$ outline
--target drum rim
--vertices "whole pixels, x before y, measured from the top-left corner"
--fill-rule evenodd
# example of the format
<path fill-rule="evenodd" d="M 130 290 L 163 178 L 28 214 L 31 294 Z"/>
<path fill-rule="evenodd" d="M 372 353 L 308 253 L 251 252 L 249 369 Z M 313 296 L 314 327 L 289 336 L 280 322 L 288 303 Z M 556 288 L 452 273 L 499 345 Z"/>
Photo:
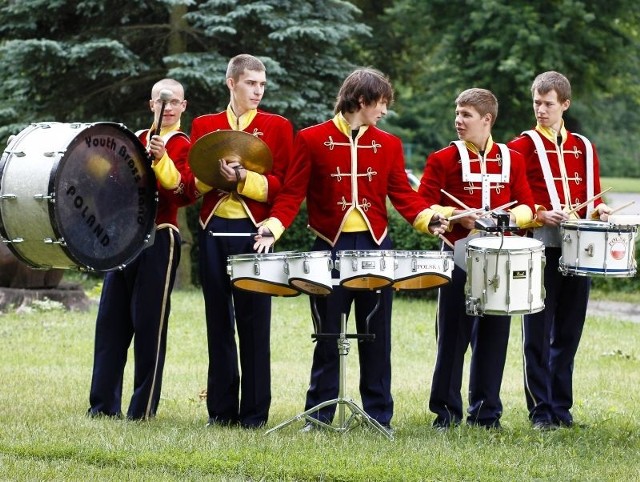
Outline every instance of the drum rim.
<path fill-rule="evenodd" d="M 331 284 L 328 285 L 323 283 L 316 282 L 305 278 L 295 277 L 289 277 L 289 285 L 301 292 L 308 295 L 321 296 L 327 296 L 332 293 L 333 289 L 333 285 Z M 324 288 L 328 293 L 315 293 L 305 289 L 297 285 L 291 283 L 295 281 L 299 281 L 315 286 L 319 288 Z"/>
<path fill-rule="evenodd" d="M 393 286 L 394 279 L 389 277 L 376 274 L 368 274 L 365 276 L 361 275 L 352 276 L 345 278 L 339 278 L 339 285 L 342 286 L 348 282 L 356 279 L 367 278 L 372 278 L 387 281 L 388 283 L 384 285 L 380 286 L 376 288 L 364 288 L 350 287 L 347 289 L 360 290 L 358 289 L 369 291 L 377 289 L 381 289 Z"/>
<path fill-rule="evenodd" d="M 565 222 L 560 225 L 561 230 L 576 231 L 583 231 L 600 232 L 615 233 L 617 232 L 632 233 L 637 231 L 637 226 L 626 224 L 615 224 L 599 221 L 584 221 L 581 223 L 573 223 Z"/>
<path fill-rule="evenodd" d="M 293 297 L 297 296 L 301 294 L 299 290 L 293 288 L 287 283 L 279 283 L 262 279 L 243 276 L 243 277 L 232 278 L 231 283 L 233 288 L 244 291 L 258 294 L 262 294 L 276 296 L 289 297 Z M 241 286 L 237 286 L 237 281 L 250 281 L 257 284 L 262 285 L 273 286 L 283 288 L 287 288 L 291 292 L 280 294 L 272 293 L 268 292 L 264 292 L 253 290 L 248 289 Z"/>
<path fill-rule="evenodd" d="M 421 257 L 439 259 L 453 258 L 453 253 L 449 252 L 434 250 L 394 250 L 394 255 L 397 257 L 407 258 L 410 257 Z M 414 253 L 432 254 L 434 256 L 416 256 Z"/>
<path fill-rule="evenodd" d="M 366 257 L 394 257 L 394 250 L 340 250 L 336 252 L 337 257 L 351 256 L 351 253 L 359 253 Z"/>

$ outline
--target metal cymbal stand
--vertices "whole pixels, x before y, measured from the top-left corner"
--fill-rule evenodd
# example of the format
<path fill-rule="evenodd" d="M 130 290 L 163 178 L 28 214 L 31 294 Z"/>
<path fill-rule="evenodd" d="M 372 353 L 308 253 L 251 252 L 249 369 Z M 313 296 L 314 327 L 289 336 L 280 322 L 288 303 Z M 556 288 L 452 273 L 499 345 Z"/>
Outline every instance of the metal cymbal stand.
<path fill-rule="evenodd" d="M 350 347 L 350 338 L 369 340 L 374 340 L 375 334 L 368 333 L 369 320 L 378 309 L 380 304 L 380 291 L 377 289 L 378 301 L 371 313 L 367 316 L 366 325 L 366 334 L 346 334 L 346 323 L 347 315 L 342 312 L 340 334 L 329 334 L 315 333 L 314 338 L 319 339 L 337 338 L 339 361 L 339 380 L 338 397 L 321 403 L 268 430 L 265 434 L 269 434 L 300 420 L 304 420 L 323 429 L 344 433 L 361 424 L 369 426 L 390 440 L 393 440 L 393 434 L 384 427 L 376 420 L 371 417 L 350 398 L 346 396 L 346 360 Z M 323 422 L 310 415 L 323 408 L 332 405 L 337 405 L 337 425 L 331 425 Z M 320 323 L 314 303 L 314 324 L 317 328 Z M 346 409 L 350 409 L 350 414 L 347 418 Z"/>

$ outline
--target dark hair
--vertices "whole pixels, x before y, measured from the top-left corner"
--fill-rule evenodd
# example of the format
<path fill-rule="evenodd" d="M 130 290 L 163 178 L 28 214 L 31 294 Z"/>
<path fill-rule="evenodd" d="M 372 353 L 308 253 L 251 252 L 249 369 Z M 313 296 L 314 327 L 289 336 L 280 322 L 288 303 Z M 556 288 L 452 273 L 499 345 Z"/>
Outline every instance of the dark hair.
<path fill-rule="evenodd" d="M 344 81 L 339 91 L 336 101 L 334 112 L 350 113 L 357 112 L 361 107 L 361 102 L 365 105 L 370 105 L 381 100 L 386 100 L 389 105 L 393 102 L 394 95 L 392 85 L 386 76 L 376 69 L 370 68 L 361 68 L 352 72 Z"/>

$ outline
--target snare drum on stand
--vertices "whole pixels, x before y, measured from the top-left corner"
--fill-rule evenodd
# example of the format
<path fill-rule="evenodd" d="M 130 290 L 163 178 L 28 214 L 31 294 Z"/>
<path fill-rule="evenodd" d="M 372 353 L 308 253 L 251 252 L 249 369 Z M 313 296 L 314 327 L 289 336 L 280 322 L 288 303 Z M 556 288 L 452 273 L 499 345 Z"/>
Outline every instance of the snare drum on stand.
<path fill-rule="evenodd" d="M 46 269 L 56 268 L 107 271 L 122 268 L 136 257 L 150 240 L 154 229 L 157 203 L 157 189 L 156 180 L 144 147 L 137 137 L 121 124 L 104 122 L 92 124 L 37 123 L 31 125 L 10 139 L 0 161 L 0 238 L 20 260 L 35 268 Z"/>
<path fill-rule="evenodd" d="M 453 266 L 453 254 L 448 252 L 430 251 L 402 251 L 394 250 L 395 266 L 393 288 L 397 290 L 416 290 L 434 288 L 447 284 L 451 281 Z"/>
<path fill-rule="evenodd" d="M 559 270 L 566 275 L 618 277 L 631 277 L 636 274 L 635 243 L 637 232 L 637 225 L 623 224 L 618 225 L 599 221 L 578 220 L 563 222 L 560 227 L 562 246 L 562 255 L 559 261 Z"/>
<path fill-rule="evenodd" d="M 544 310 L 544 267 L 545 263 L 544 246 L 539 240 L 515 236 L 486 236 L 472 239 L 468 243 L 466 251 L 467 277 L 465 288 L 467 314 L 476 316 L 485 314 L 498 315 L 529 314 Z"/>
<path fill-rule="evenodd" d="M 288 275 L 288 281 L 289 285 L 307 295 L 325 296 L 331 293 L 333 289 L 331 273 L 333 266 L 333 262 L 331 258 L 331 251 L 319 251 L 292 253 L 286 257 L 285 266 L 285 271 Z"/>
<path fill-rule="evenodd" d="M 301 294 L 298 290 L 290 286 L 288 276 L 285 270 L 286 257 L 292 252 L 280 252 L 278 253 L 256 253 L 233 255 L 228 257 L 227 271 L 231 278 L 231 285 L 242 290 L 276 296 L 292 297 Z"/>
<path fill-rule="evenodd" d="M 341 250 L 337 252 L 336 267 L 340 273 L 340 285 L 348 289 L 357 290 L 376 290 L 390 286 L 394 282 L 395 269 L 394 252 L 390 250 Z"/>

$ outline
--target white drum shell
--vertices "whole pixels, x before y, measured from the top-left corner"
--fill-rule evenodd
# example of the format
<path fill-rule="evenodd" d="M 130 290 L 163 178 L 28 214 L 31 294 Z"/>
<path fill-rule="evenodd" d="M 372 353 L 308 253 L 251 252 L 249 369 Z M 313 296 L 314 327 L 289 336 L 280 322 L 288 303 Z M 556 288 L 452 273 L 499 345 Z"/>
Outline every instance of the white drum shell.
<path fill-rule="evenodd" d="M 288 274 L 288 281 L 289 285 L 306 294 L 311 295 L 325 296 L 332 292 L 333 286 L 331 272 L 333 268 L 333 263 L 330 251 L 314 251 L 312 252 L 303 252 L 290 254 L 286 258 L 285 270 Z"/>
<path fill-rule="evenodd" d="M 559 262 L 559 269 L 564 274 L 584 276 L 631 277 L 635 275 L 637 270 L 635 255 L 635 242 L 637 234 L 637 226 L 628 224 L 622 225 L 614 225 L 606 222 L 582 220 L 563 222 L 560 229 L 562 242 L 562 255 Z"/>
<path fill-rule="evenodd" d="M 544 246 L 539 240 L 515 236 L 488 236 L 471 239 L 467 245 L 466 253 L 467 275 L 465 288 L 466 300 L 466 312 L 471 315 L 506 315 L 536 313 L 544 309 L 545 292 L 544 287 Z"/>
<path fill-rule="evenodd" d="M 392 250 L 341 250 L 337 252 L 336 267 L 340 273 L 340 285 L 346 288 L 356 290 L 375 290 L 387 287 L 393 283 L 395 270 L 394 253 Z"/>
<path fill-rule="evenodd" d="M 453 253 L 449 252 L 429 251 L 404 251 L 394 250 L 395 266 L 393 288 L 397 290 L 413 290 L 434 288 L 450 283 L 453 269 Z"/>
<path fill-rule="evenodd" d="M 285 267 L 288 251 L 279 253 L 258 253 L 233 255 L 228 257 L 227 271 L 231 279 L 232 286 L 242 290 L 276 296 L 292 297 L 301 293 L 289 285 L 288 278 Z"/>

